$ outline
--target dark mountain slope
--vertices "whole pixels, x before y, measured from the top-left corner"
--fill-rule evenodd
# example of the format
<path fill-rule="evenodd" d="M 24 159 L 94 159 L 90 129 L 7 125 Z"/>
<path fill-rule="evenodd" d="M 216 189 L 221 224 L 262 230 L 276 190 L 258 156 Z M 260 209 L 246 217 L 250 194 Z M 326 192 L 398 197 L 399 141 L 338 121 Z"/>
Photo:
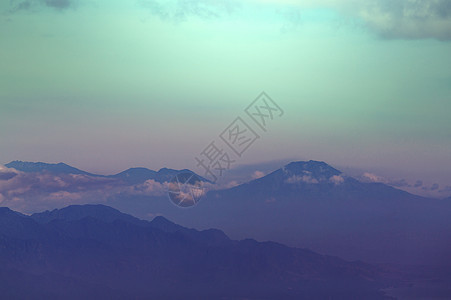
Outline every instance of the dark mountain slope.
<path fill-rule="evenodd" d="M 184 228 L 160 217 L 151 222 L 138 223 L 105 206 L 95 207 L 96 217 L 92 216 L 93 206 L 82 207 L 68 207 L 51 220 L 36 222 L 33 218 L 9 211 L 0 215 L 0 222 L 11 222 L 23 226 L 20 231 L 2 230 L 0 237 L 0 266 L 4 272 L 0 274 L 0 279 L 12 275 L 0 283 L 0 290 L 8 289 L 9 294 L 28 295 L 35 293 L 39 283 L 38 296 L 54 298 L 77 295 L 86 296 L 126 298 L 193 299 L 206 298 L 291 299 L 306 297 L 310 299 L 384 299 L 383 294 L 377 290 L 387 285 L 379 269 L 363 263 L 346 261 L 333 257 L 320 255 L 308 250 L 291 248 L 272 242 L 260 243 L 253 240 L 231 241 L 219 230 L 198 231 Z M 72 294 L 75 287 L 79 294 Z M 76 217 L 70 215 L 76 209 Z"/>
<path fill-rule="evenodd" d="M 218 191 L 210 191 L 200 204 L 188 214 L 182 214 L 175 211 L 171 218 L 193 227 L 200 228 L 211 227 L 220 228 L 234 238 L 254 237 L 260 240 L 273 240 L 293 246 L 306 247 L 322 253 L 327 253 L 346 258 L 382 263 L 391 263 L 451 265 L 451 203 L 447 201 L 416 196 L 381 183 L 365 183 L 344 175 L 339 171 L 322 162 L 309 161 L 292 163 L 263 177 L 230 189 Z"/>

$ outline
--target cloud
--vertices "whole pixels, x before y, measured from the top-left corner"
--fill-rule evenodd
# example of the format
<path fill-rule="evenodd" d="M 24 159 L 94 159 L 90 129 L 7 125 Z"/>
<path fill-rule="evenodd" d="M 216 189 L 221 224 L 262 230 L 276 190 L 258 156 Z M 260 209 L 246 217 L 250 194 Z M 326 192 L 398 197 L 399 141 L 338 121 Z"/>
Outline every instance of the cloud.
<path fill-rule="evenodd" d="M 198 17 L 204 19 L 217 19 L 227 15 L 229 15 L 236 11 L 240 6 L 239 1 L 231 0 L 180 0 L 176 1 L 160 0 L 142 0 L 140 2 L 143 7 L 148 9 L 151 14 L 159 17 L 164 20 L 179 21 L 184 21 L 191 17 Z"/>
<path fill-rule="evenodd" d="M 386 183 L 389 181 L 383 177 L 377 175 L 372 173 L 366 172 L 362 175 L 364 180 L 364 181 L 376 183 Z"/>
<path fill-rule="evenodd" d="M 423 185 L 423 181 L 419 180 L 417 181 L 416 182 L 414 185 L 415 188 L 421 187 Z"/>
<path fill-rule="evenodd" d="M 258 179 L 263 177 L 264 175 L 265 177 L 265 173 L 260 171 L 255 171 L 252 175 L 252 179 Z"/>
<path fill-rule="evenodd" d="M 0 172 L 0 180 L 6 181 L 11 179 L 15 177 L 16 175 L 17 177 L 17 174 L 13 172 Z"/>
<path fill-rule="evenodd" d="M 451 196 L 451 187 L 446 187 L 440 188 L 440 185 L 437 183 L 431 184 L 426 185 L 422 180 L 418 180 L 412 183 L 405 179 L 393 179 L 387 178 L 371 173 L 367 172 L 362 175 L 359 179 L 363 182 L 372 183 L 381 183 L 398 188 L 411 193 L 427 197 L 447 197 Z"/>
<path fill-rule="evenodd" d="M 435 183 L 430 186 L 423 186 L 422 189 L 426 191 L 435 191 L 439 190 L 440 186 L 439 184 Z"/>
<path fill-rule="evenodd" d="M 141 184 L 136 185 L 129 187 L 128 192 L 133 195 L 141 195 L 156 196 L 160 196 L 165 195 L 167 191 L 170 184 L 168 183 L 162 183 L 164 184 L 154 181 L 156 180 L 150 179 L 152 180 L 148 180 Z"/>
<path fill-rule="evenodd" d="M 318 180 L 308 175 L 304 175 L 302 176 L 298 175 L 294 175 L 290 177 L 284 182 L 291 184 L 300 183 L 314 184 L 318 184 L 319 183 Z"/>
<path fill-rule="evenodd" d="M 397 180 L 393 180 L 386 183 L 390 185 L 392 186 L 399 187 L 407 187 L 411 186 L 407 181 L 406 179 L 399 179 Z"/>
<path fill-rule="evenodd" d="M 167 190 L 167 183 L 159 183 L 153 180 L 148 180 L 141 184 L 131 185 L 119 179 L 115 178 L 94 177 L 86 175 L 76 174 L 63 174 L 57 175 L 46 172 L 40 173 L 30 173 L 20 172 L 14 169 L 10 169 L 0 166 L 0 202 L 5 206 L 24 212 L 30 212 L 57 207 L 64 205 L 75 204 L 106 202 L 120 195 L 125 196 L 138 196 L 159 197 L 165 194 Z"/>
<path fill-rule="evenodd" d="M 5 166 L 0 164 L 0 173 L 4 173 L 8 172 L 9 174 L 9 172 L 17 174 L 18 173 L 19 173 L 18 171 L 12 168 L 8 168 Z"/>
<path fill-rule="evenodd" d="M 343 181 L 345 181 L 343 177 L 339 175 L 335 175 L 329 178 L 330 183 L 331 182 L 335 184 L 335 185 L 339 185 L 343 183 L 345 182 Z"/>
<path fill-rule="evenodd" d="M 374 1 L 362 1 L 358 10 L 354 12 L 366 25 L 366 26 L 385 38 L 417 39 L 432 38 L 443 40 L 447 40 L 451 39 L 451 1 L 447 0 L 382 0 Z"/>
<path fill-rule="evenodd" d="M 227 189 L 235 187 L 239 185 L 239 182 L 235 180 L 231 181 L 226 184 L 225 185 L 220 187 L 220 188 L 224 188 Z"/>
<path fill-rule="evenodd" d="M 9 11 L 13 13 L 19 11 L 26 10 L 30 10 L 32 7 L 32 2 L 30 1 L 24 1 L 17 3 L 16 2 L 18 1 L 11 1 L 10 4 L 11 6 Z"/>
<path fill-rule="evenodd" d="M 196 201 L 192 195 L 192 194 L 187 192 L 181 191 L 180 190 L 178 194 L 171 194 L 174 196 L 172 196 L 176 203 L 180 205 L 186 204 L 187 205 L 195 204 L 196 202 Z"/>
<path fill-rule="evenodd" d="M 52 200 L 77 200 L 81 199 L 82 195 L 79 193 L 73 193 L 65 191 L 57 191 L 59 192 L 50 193 L 47 197 L 47 199 Z"/>
<path fill-rule="evenodd" d="M 431 186 L 431 190 L 438 190 L 439 188 L 439 184 L 436 183 Z"/>
<path fill-rule="evenodd" d="M 10 3 L 10 7 L 9 12 L 13 13 L 20 11 L 36 11 L 40 8 L 45 7 L 52 8 L 58 10 L 63 10 L 67 9 L 72 6 L 73 6 L 76 0 L 27 0 L 23 1 L 11 0 Z"/>
<path fill-rule="evenodd" d="M 319 179 L 312 177 L 308 171 L 304 171 L 305 175 L 294 175 L 286 179 L 285 182 L 289 184 L 303 183 L 312 184 L 317 184 L 320 182 L 329 182 L 338 185 L 342 184 L 345 181 L 343 177 L 339 175 L 335 175 L 330 177 L 329 179 L 325 178 L 321 178 Z"/>
<path fill-rule="evenodd" d="M 361 25 L 385 39 L 426 39 L 451 40 L 451 1 L 447 0 L 252 0 L 248 1 L 257 5 L 271 5 L 276 8 L 285 7 L 296 7 L 302 10 L 306 10 L 320 8 L 333 10 L 345 17 L 350 17 L 351 19 L 358 20 Z"/>
<path fill-rule="evenodd" d="M 445 186 L 445 187 L 439 190 L 439 194 L 440 193 L 442 197 L 446 197 L 451 198 L 451 186 Z"/>
<path fill-rule="evenodd" d="M 447 0 L 316 0 L 318 1 L 310 0 L 305 1 L 299 0 L 281 1 L 286 4 L 301 6 L 306 9 L 309 8 L 320 7 L 333 9 L 345 16 L 356 18 L 361 21 L 364 26 L 384 38 L 391 39 L 424 39 L 431 38 L 441 40 L 451 40 L 451 1 Z M 262 1 L 265 2 L 276 2 L 281 3 L 280 1 Z"/>
<path fill-rule="evenodd" d="M 208 20 L 220 19 L 232 15 L 236 15 L 238 11 L 244 12 L 239 15 L 250 17 L 259 14 L 267 20 L 270 11 L 284 20 L 283 31 L 290 31 L 298 26 L 303 21 L 302 17 L 303 11 L 321 8 L 332 10 L 343 16 L 345 20 L 349 19 L 359 21 L 356 22 L 384 39 L 426 39 L 451 40 L 451 1 L 447 0 L 279 0 L 245 0 L 241 1 L 235 0 L 138 0 L 140 5 L 152 15 L 164 20 L 180 22 L 193 17 Z M 46 7 L 58 10 L 65 10 L 74 6 L 77 0 L 11 0 L 9 12 L 24 11 L 37 11 L 41 7 Z"/>
<path fill-rule="evenodd" d="M 71 1 L 69 0 L 44 0 L 45 5 L 47 5 L 47 6 L 59 9 L 65 9 L 71 6 Z"/>
<path fill-rule="evenodd" d="M 361 180 L 364 182 L 375 183 L 383 183 L 391 186 L 398 187 L 411 187 L 412 185 L 405 179 L 391 179 L 380 176 L 373 173 L 367 172 L 366 172 L 361 176 Z"/>

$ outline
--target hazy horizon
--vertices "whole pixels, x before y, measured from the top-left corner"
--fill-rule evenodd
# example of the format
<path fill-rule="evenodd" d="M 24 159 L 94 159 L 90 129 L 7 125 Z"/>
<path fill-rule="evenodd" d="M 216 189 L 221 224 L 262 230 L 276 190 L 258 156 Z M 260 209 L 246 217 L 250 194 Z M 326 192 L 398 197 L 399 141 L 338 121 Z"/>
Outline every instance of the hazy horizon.
<path fill-rule="evenodd" d="M 435 198 L 446 198 L 451 196 L 451 190 L 449 186 L 440 187 L 437 183 L 428 184 L 430 183 L 419 179 L 415 180 L 410 180 L 403 177 L 389 177 L 394 173 L 387 170 L 374 168 L 370 170 L 368 169 L 362 169 L 345 166 L 334 165 L 334 163 L 324 162 L 342 172 L 345 176 L 349 176 L 357 179 L 363 182 L 374 183 L 382 183 L 408 192 L 417 195 Z M 218 188 L 227 188 L 245 183 L 267 175 L 279 169 L 292 162 L 303 161 L 309 161 L 309 159 L 302 160 L 290 159 L 277 160 L 247 164 L 238 164 L 223 173 L 225 174 L 217 181 Z M 188 168 L 190 167 L 175 168 L 162 164 L 160 167 L 152 168 L 148 166 L 136 165 L 130 166 L 123 169 L 118 169 L 112 172 L 98 172 L 88 169 L 84 169 L 77 166 L 68 164 L 70 166 L 92 174 L 108 176 L 118 174 L 132 168 L 145 168 L 156 171 L 166 168 L 178 170 L 187 169 L 192 170 L 203 177 L 202 169 L 198 167 Z M 41 163 L 50 164 L 67 163 L 65 162 L 38 162 Z M 4 166 L 6 162 L 3 166 L 4 170 L 1 170 L 2 166 L 0 163 L 0 172 L 8 172 Z"/>

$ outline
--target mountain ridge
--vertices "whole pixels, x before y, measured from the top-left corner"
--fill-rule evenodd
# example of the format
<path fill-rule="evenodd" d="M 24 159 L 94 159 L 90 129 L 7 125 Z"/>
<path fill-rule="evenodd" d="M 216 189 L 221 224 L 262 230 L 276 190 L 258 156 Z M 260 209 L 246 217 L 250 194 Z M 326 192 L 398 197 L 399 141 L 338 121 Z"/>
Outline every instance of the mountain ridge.
<path fill-rule="evenodd" d="M 194 174 L 200 178 L 203 182 L 211 182 L 188 169 L 179 170 L 167 168 L 161 168 L 157 171 L 152 170 L 144 167 L 133 167 L 113 175 L 101 175 L 87 172 L 71 166 L 63 162 L 57 163 L 29 162 L 16 160 L 6 164 L 5 167 L 12 168 L 22 172 L 29 173 L 49 172 L 56 175 L 65 174 L 76 174 L 94 177 L 111 178 L 121 179 L 130 184 L 137 184 L 145 182 L 147 180 L 154 180 L 161 183 L 170 181 L 176 174 L 183 173 L 185 172 Z"/>
<path fill-rule="evenodd" d="M 79 174 L 93 176 L 103 176 L 101 175 L 93 174 L 76 168 L 62 162 L 56 163 L 31 162 L 30 162 L 16 160 L 4 165 L 9 168 L 13 168 L 19 171 L 30 173 L 33 172 L 42 172 L 46 171 L 48 172 L 57 174 L 62 173 L 69 174 L 67 173 L 74 174 Z"/>
<path fill-rule="evenodd" d="M 20 286 L 24 293 L 32 293 L 28 280 L 38 280 L 28 277 L 37 272 L 43 276 L 51 274 L 56 284 L 42 287 L 41 292 L 51 293 L 62 282 L 67 282 L 57 290 L 65 296 L 78 286 L 80 293 L 92 293 L 92 286 L 104 287 L 100 290 L 101 297 L 110 297 L 110 293 L 119 293 L 133 298 L 150 297 L 165 299 L 183 298 L 188 299 L 210 298 L 217 299 L 221 297 L 259 299 L 268 294 L 279 299 L 295 299 L 300 297 L 323 298 L 339 295 L 346 298 L 386 299 L 381 289 L 387 285 L 384 275 L 378 268 L 361 262 L 348 262 L 336 257 L 322 255 L 306 249 L 298 249 L 271 242 L 262 243 L 252 240 L 233 241 L 216 229 L 199 231 L 183 227 L 175 232 L 166 231 L 150 226 L 142 226 L 128 221 L 121 215 L 110 223 L 89 215 L 93 213 L 92 206 L 80 206 L 75 213 L 72 208 L 61 210 L 74 214 L 78 218 L 56 218 L 48 222 L 38 223 L 30 216 L 10 213 L 14 211 L 2 210 L 14 217 L 16 223 L 24 223 L 24 229 L 31 232 L 27 235 L 4 231 L 0 235 L 0 266 L 7 266 L 10 272 L 21 272 L 20 279 L 6 279 L 0 271 L 0 291 L 6 281 L 10 288 Z M 97 216 L 114 215 L 118 211 L 105 206 L 97 206 Z M 161 217 L 156 217 L 157 222 L 172 222 Z M 0 213 L 0 224 L 3 217 Z M 88 211 L 80 213 L 84 208 Z"/>
<path fill-rule="evenodd" d="M 295 247 L 306 247 L 320 253 L 327 253 L 350 260 L 359 260 L 377 263 L 394 263 L 451 264 L 448 254 L 451 250 L 451 202 L 414 195 L 382 183 L 374 183 L 362 182 L 346 175 L 324 162 L 318 161 L 291 162 L 262 177 L 234 187 L 220 190 L 211 189 L 195 207 L 187 211 L 179 209 L 170 202 L 160 185 L 156 195 L 141 192 L 148 186 L 130 189 L 127 186 L 121 190 L 131 190 L 137 194 L 114 194 L 103 203 L 144 219 L 157 215 L 163 215 L 177 223 L 198 229 L 219 228 L 233 239 L 241 239 L 251 236 L 260 241 L 271 240 Z M 97 196 L 89 203 L 97 203 Z M 167 173 L 166 169 L 160 169 L 162 173 Z"/>

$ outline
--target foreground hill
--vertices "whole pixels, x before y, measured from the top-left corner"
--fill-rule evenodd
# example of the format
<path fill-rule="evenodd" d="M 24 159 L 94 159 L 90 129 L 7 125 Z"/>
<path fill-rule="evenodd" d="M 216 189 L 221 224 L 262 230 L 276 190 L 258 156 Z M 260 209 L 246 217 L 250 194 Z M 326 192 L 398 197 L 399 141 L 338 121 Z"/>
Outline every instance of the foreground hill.
<path fill-rule="evenodd" d="M 177 225 L 160 216 L 149 222 L 140 220 L 105 206 L 71 206 L 60 210 L 26 216 L 4 208 L 0 209 L 0 290 L 6 298 L 63 298 L 67 299 L 98 298 L 124 299 L 129 298 L 183 299 L 242 299 L 298 299 L 302 297 L 310 299 L 385 299 L 384 294 L 378 290 L 390 283 L 377 268 L 361 262 L 348 262 L 335 257 L 321 255 L 305 249 L 292 248 L 270 242 L 261 243 L 251 240 L 234 241 L 218 230 L 197 231 Z"/>

